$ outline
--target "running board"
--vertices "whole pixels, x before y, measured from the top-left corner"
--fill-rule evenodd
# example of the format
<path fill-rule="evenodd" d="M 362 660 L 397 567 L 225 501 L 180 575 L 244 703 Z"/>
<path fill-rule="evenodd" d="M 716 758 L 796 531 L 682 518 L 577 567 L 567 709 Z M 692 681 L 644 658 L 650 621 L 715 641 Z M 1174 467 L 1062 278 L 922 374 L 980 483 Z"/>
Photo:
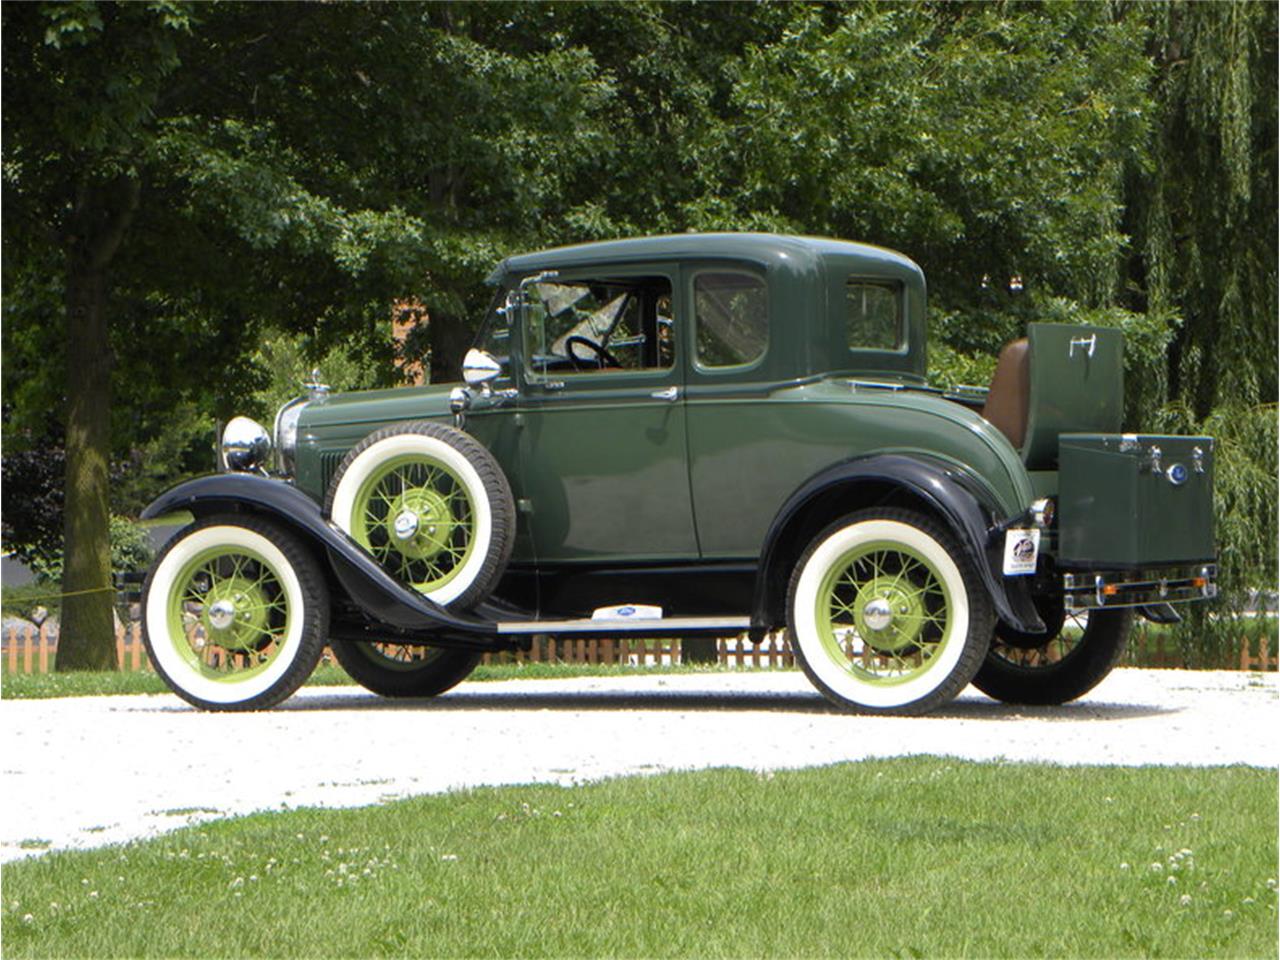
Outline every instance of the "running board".
<path fill-rule="evenodd" d="M 624 619 L 588 619 L 512 621 L 497 622 L 498 635 L 569 634 L 648 634 L 654 636 L 695 633 L 732 634 L 747 630 L 750 625 L 750 617 L 676 617 L 670 618 Z"/>

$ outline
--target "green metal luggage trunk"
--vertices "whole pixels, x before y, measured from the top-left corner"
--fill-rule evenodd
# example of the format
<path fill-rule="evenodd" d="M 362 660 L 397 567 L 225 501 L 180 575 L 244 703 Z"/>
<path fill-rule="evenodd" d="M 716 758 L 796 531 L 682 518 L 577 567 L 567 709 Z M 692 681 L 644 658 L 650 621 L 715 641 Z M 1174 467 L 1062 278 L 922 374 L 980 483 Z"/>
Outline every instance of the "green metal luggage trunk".
<path fill-rule="evenodd" d="M 1187 563 L 1206 562 L 1214 560 L 1212 487 L 1213 469 L 1213 438 L 1130 434 L 1062 434 L 1059 439 L 1059 565 L 1069 569 L 1137 569 Z"/>
<path fill-rule="evenodd" d="M 1123 335 L 1119 330 L 1081 325 L 1030 323 L 1027 328 L 1030 350 L 1029 399 L 1027 433 L 1021 453 L 1028 470 L 1052 470 L 1058 463 L 1060 436 L 1067 432 L 1108 434 L 1121 429 L 1123 412 Z"/>

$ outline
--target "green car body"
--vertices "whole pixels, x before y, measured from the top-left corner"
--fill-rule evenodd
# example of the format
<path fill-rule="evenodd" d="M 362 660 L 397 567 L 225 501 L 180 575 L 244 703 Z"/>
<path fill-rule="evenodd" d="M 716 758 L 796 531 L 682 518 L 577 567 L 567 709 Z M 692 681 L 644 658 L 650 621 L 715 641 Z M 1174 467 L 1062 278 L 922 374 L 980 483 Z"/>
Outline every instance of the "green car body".
<path fill-rule="evenodd" d="M 152 517 L 176 509 L 261 513 L 311 544 L 333 596 L 329 629 L 347 669 L 378 692 L 440 692 L 466 669 L 421 666 L 422 684 L 407 683 L 400 665 L 352 657 L 386 642 L 467 651 L 511 648 L 535 634 L 725 636 L 789 628 L 813 682 L 836 702 L 862 709 L 919 712 L 953 697 L 970 679 L 999 699 L 1057 703 L 1078 696 L 1104 677 L 1122 649 L 1132 609 L 1160 622 L 1177 619 L 1171 603 L 1213 596 L 1212 439 L 1122 434 L 1123 338 L 1117 330 L 1035 323 L 1002 353 L 992 386 L 944 391 L 927 382 L 926 277 L 913 261 L 888 249 L 836 240 L 756 234 L 686 234 L 574 246 L 508 258 L 491 273 L 494 301 L 463 367 L 467 382 L 330 395 L 321 389 L 284 407 L 276 419 L 277 476 L 261 478 L 266 435 L 224 440 L 223 449 L 243 473 L 184 484 L 148 508 Z M 644 623 L 623 619 L 643 607 Z"/>

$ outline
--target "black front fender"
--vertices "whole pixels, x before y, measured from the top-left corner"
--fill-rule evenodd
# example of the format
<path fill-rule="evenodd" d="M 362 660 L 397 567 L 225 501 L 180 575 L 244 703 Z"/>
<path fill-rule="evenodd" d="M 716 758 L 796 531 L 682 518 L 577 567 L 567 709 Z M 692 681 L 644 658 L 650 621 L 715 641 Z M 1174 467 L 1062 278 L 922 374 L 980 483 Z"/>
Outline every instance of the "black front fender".
<path fill-rule="evenodd" d="M 884 454 L 841 462 L 815 475 L 792 494 L 775 516 L 766 535 L 757 574 L 751 630 L 757 634 L 778 625 L 785 617 L 785 590 L 791 574 L 790 564 L 797 560 L 804 547 L 797 538 L 817 533 L 812 524 L 803 522 L 826 502 L 841 509 L 872 507 L 905 494 L 912 502 L 922 505 L 945 522 L 955 534 L 979 572 L 1001 620 L 1023 632 L 1038 633 L 1046 629 L 1031 600 L 1027 577 L 1009 578 L 1002 574 L 1002 542 L 993 507 L 974 481 L 952 465 L 926 457 Z M 840 517 L 829 513 L 818 523 L 819 528 Z"/>
<path fill-rule="evenodd" d="M 445 631 L 468 634 L 496 635 L 495 624 L 447 610 L 400 583 L 383 569 L 359 544 L 324 518 L 318 504 L 294 486 L 283 481 L 246 473 L 226 473 L 205 476 L 180 484 L 159 497 L 143 510 L 142 520 L 155 520 L 174 513 L 189 513 L 197 517 L 226 513 L 243 513 L 269 517 L 280 522 L 315 546 L 318 558 L 326 558 L 332 572 L 354 602 L 372 618 L 400 630 L 418 632 Z"/>

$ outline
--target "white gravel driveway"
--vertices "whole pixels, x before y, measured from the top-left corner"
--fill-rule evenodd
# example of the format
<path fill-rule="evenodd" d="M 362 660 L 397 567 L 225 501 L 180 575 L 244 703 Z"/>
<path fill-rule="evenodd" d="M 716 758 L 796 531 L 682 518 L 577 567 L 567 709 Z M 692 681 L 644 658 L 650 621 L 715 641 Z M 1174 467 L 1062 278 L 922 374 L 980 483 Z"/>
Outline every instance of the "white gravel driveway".
<path fill-rule="evenodd" d="M 4 728 L 1 860 L 35 853 L 31 841 L 47 841 L 53 848 L 84 847 L 153 835 L 203 819 L 300 805 L 351 806 L 470 786 L 535 782 L 569 783 L 620 775 L 702 767 L 789 768 L 876 757 L 922 754 L 1080 764 L 1279 765 L 1277 674 L 1117 670 L 1090 696 L 1061 708 L 1015 708 L 995 703 L 971 688 L 949 708 L 920 719 L 844 715 L 829 708 L 799 673 L 751 672 L 616 678 L 470 683 L 435 701 L 387 701 L 355 688 L 309 688 L 273 711 L 253 714 L 199 713 L 172 695 L 2 701 Z"/>

